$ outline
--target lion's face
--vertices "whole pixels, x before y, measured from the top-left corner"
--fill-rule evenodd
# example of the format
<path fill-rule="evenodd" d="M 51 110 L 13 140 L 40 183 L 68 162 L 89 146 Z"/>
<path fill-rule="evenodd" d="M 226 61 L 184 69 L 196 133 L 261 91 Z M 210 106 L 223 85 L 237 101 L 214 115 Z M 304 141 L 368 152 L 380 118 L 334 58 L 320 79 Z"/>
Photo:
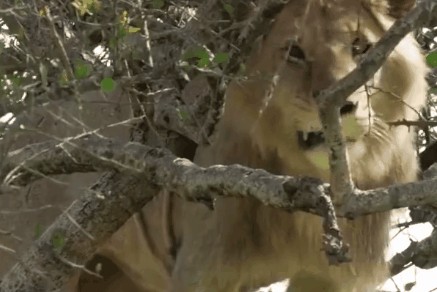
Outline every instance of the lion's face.
<path fill-rule="evenodd" d="M 302 1 L 293 1 L 285 8 L 287 12 L 282 13 L 276 21 L 270 34 L 263 40 L 259 50 L 253 54 L 248 67 L 250 86 L 257 87 L 260 97 L 250 96 L 250 100 L 261 99 L 263 103 L 255 104 L 261 107 L 258 113 L 259 124 L 263 143 L 268 140 L 284 160 L 292 152 L 296 162 L 296 151 L 300 152 L 318 169 L 328 169 L 328 159 L 322 129 L 314 96 L 322 90 L 335 83 L 354 69 L 359 61 L 380 38 L 391 24 L 391 20 L 382 15 L 383 8 L 367 1 L 356 1 L 338 0 L 320 4 L 321 0 L 313 0 L 302 6 Z M 343 133 L 348 146 L 349 156 L 359 159 L 364 154 L 369 143 L 374 145 L 394 142 L 390 140 L 388 121 L 417 118 L 416 111 L 423 103 L 424 74 L 425 70 L 420 52 L 416 47 L 411 47 L 411 39 L 403 41 L 389 57 L 386 63 L 369 82 L 351 95 L 341 109 Z M 269 127 L 273 129 L 274 134 L 268 133 Z M 412 93 L 419 87 L 421 92 Z"/>
<path fill-rule="evenodd" d="M 278 104 L 284 105 L 283 110 L 283 116 L 293 117 L 293 125 L 289 124 L 289 131 L 297 145 L 316 166 L 324 169 L 328 169 L 328 158 L 326 152 L 323 133 L 314 96 L 320 91 L 339 80 L 353 70 L 359 61 L 379 38 L 383 31 L 369 14 L 363 7 L 351 6 L 347 14 L 342 5 L 342 10 L 327 5 L 325 10 L 320 5 L 311 5 L 311 0 L 306 8 L 301 10 L 302 15 L 296 19 L 295 24 L 291 26 L 289 33 L 292 39 L 286 40 L 282 49 L 286 59 L 279 73 L 276 96 Z M 376 116 L 371 104 L 370 90 L 362 87 L 352 95 L 341 109 L 343 133 L 349 148 L 357 148 L 368 135 L 383 135 L 381 132 L 383 128 Z M 306 29 L 302 31 L 301 25 L 305 25 Z M 301 84 L 296 89 L 295 84 Z"/>

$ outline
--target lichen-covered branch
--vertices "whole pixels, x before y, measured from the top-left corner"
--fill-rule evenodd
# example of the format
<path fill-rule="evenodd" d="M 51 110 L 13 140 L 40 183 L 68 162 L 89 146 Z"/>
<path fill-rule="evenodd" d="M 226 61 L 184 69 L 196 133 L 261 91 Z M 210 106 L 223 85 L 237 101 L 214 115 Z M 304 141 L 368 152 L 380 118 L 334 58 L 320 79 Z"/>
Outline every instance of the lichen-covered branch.
<path fill-rule="evenodd" d="M 320 107 L 319 114 L 324 130 L 326 143 L 329 148 L 328 155 L 329 153 L 329 164 L 331 173 L 331 177 L 330 181 L 332 194 L 334 202 L 340 204 L 343 202 L 344 197 L 351 193 L 353 190 L 353 184 L 350 172 L 345 142 L 344 138 L 341 131 L 341 120 L 338 108 L 334 105 L 329 105 L 328 107 Z"/>
<path fill-rule="evenodd" d="M 139 178 L 113 173 L 102 176 L 99 181 L 60 215 L 57 219 L 29 249 L 21 258 L 19 262 L 4 276 L 0 284 L 0 292 L 21 291 L 25 292 L 46 291 L 57 291 L 66 284 L 70 277 L 82 267 L 97 250 L 97 248 L 117 230 L 136 212 L 152 198 L 160 190 L 152 185 L 145 185 Z"/>
<path fill-rule="evenodd" d="M 122 144 L 115 141 L 94 136 L 73 138 L 60 143 L 46 142 L 27 146 L 10 154 L 6 160 L 6 169 L 14 169 L 15 173 L 14 177 L 10 176 L 8 183 L 12 185 L 24 185 L 38 178 L 38 173 L 48 175 L 96 170 L 112 170 L 137 177 L 174 192 L 185 199 L 206 201 L 213 200 L 215 196 L 229 196 L 252 197 L 266 205 L 291 211 L 297 209 L 314 212 L 317 210 L 317 202 L 322 194 L 329 195 L 328 185 L 316 179 L 273 175 L 263 170 L 248 168 L 240 165 L 200 167 L 186 159 L 178 158 L 166 149 L 155 148 L 133 142 Z M 427 204 L 437 201 L 437 177 L 427 175 L 425 180 L 411 183 L 394 185 L 387 187 L 363 191 L 355 188 L 344 200 L 337 212 L 339 216 L 352 217 L 399 208 Z"/>

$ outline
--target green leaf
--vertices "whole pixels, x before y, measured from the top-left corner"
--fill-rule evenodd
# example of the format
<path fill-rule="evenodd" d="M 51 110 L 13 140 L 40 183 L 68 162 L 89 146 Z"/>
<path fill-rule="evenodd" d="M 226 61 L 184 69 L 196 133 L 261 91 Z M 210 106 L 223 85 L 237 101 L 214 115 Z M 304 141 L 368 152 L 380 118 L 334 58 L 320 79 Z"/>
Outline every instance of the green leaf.
<path fill-rule="evenodd" d="M 165 6 L 165 1 L 163 0 L 152 0 L 152 8 L 156 9 L 160 9 L 163 8 L 164 4 Z"/>
<path fill-rule="evenodd" d="M 231 4 L 223 2 L 223 6 L 224 10 L 228 13 L 231 18 L 235 17 L 234 16 L 234 8 Z"/>
<path fill-rule="evenodd" d="M 114 49 L 117 47 L 118 41 L 116 38 L 112 38 L 110 39 L 109 40 L 109 48 Z"/>
<path fill-rule="evenodd" d="M 79 11 L 80 15 L 84 15 L 86 13 L 91 13 L 95 12 L 101 8 L 101 1 L 99 0 L 75 0 L 72 2 L 72 6 L 73 6 Z"/>
<path fill-rule="evenodd" d="M 91 67 L 89 64 L 80 62 L 75 65 L 74 70 L 75 77 L 78 79 L 83 79 L 89 76 L 89 75 L 91 71 Z"/>
<path fill-rule="evenodd" d="M 52 243 L 55 248 L 60 249 L 65 245 L 65 236 L 61 234 L 57 233 L 58 234 L 54 234 L 52 238 Z"/>
<path fill-rule="evenodd" d="M 103 92 L 109 92 L 107 93 L 114 91 L 115 87 L 116 87 L 116 83 L 112 78 L 108 77 L 107 77 L 103 79 L 102 80 L 100 83 L 100 87 Z"/>
<path fill-rule="evenodd" d="M 433 68 L 437 68 L 437 51 L 433 51 L 435 52 L 431 52 L 426 58 L 428 65 Z"/>
<path fill-rule="evenodd" d="M 120 39 L 125 37 L 128 33 L 128 28 L 123 25 L 119 25 L 117 32 L 117 37 Z"/>
<path fill-rule="evenodd" d="M 210 54 L 206 48 L 200 47 L 195 47 L 189 49 L 183 54 L 182 59 L 186 61 L 191 60 L 189 59 L 194 59 L 194 61 L 197 61 L 196 64 L 199 67 L 207 67 L 211 64 L 210 55 Z"/>
<path fill-rule="evenodd" d="M 43 232 L 43 228 L 41 224 L 39 223 L 37 223 L 35 227 L 34 234 L 35 239 L 37 239 L 41 236 Z"/>
<path fill-rule="evenodd" d="M 17 87 L 21 86 L 23 80 L 21 76 L 15 76 L 15 75 L 10 77 L 10 81 L 12 82 L 13 86 Z M 45 80 L 47 80 L 46 78 Z"/>
<path fill-rule="evenodd" d="M 209 66 L 211 62 L 209 59 L 210 58 L 202 58 L 197 61 L 197 66 L 203 68 L 209 67 Z"/>
<path fill-rule="evenodd" d="M 244 75 L 246 72 L 246 66 L 242 63 L 240 63 L 239 68 L 237 74 L 238 75 Z"/>
<path fill-rule="evenodd" d="M 209 53 L 205 48 L 201 47 L 197 47 L 187 50 L 183 55 L 183 60 L 188 60 L 193 58 L 202 59 L 209 59 Z"/>
<path fill-rule="evenodd" d="M 217 64 L 220 64 L 228 62 L 229 58 L 229 57 L 228 53 L 221 52 L 223 53 L 217 53 L 214 57 L 213 62 Z"/>
<path fill-rule="evenodd" d="M 188 112 L 185 110 L 183 110 L 177 109 L 179 116 L 181 120 L 188 120 L 190 116 Z"/>
<path fill-rule="evenodd" d="M 135 33 L 140 31 L 142 29 L 137 27 L 132 26 L 128 26 L 127 32 L 130 33 Z"/>

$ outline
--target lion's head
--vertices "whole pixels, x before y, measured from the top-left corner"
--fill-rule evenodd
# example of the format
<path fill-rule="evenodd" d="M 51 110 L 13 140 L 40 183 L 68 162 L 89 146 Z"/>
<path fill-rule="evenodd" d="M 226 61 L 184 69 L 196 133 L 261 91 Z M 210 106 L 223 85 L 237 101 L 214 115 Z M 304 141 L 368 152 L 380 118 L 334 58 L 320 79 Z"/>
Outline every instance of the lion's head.
<path fill-rule="evenodd" d="M 276 18 L 269 32 L 253 50 L 246 64 L 244 74 L 232 82 L 226 93 L 225 108 L 213 145 L 199 151 L 196 162 L 204 165 L 237 163 L 267 170 L 274 173 L 296 176 L 310 176 L 329 181 L 328 153 L 314 95 L 334 84 L 353 70 L 368 51 L 387 31 L 395 20 L 392 16 L 399 16 L 412 6 L 412 0 L 290 0 Z M 374 291 L 376 285 L 386 277 L 388 272 L 383 253 L 387 246 L 391 213 L 381 213 L 357 218 L 353 221 L 340 220 L 341 229 L 351 248 L 352 263 L 338 268 L 330 268 L 321 254 L 320 236 L 322 232 L 320 218 L 299 212 L 285 214 L 244 199 L 217 199 L 217 232 L 221 237 L 214 242 L 224 250 L 219 258 L 239 258 L 243 250 L 246 258 L 251 259 L 251 265 L 234 262 L 243 271 L 249 270 L 251 275 L 265 269 L 263 265 L 271 260 L 276 264 L 268 266 L 275 275 L 291 276 L 292 285 L 311 287 L 312 282 L 329 279 L 337 287 L 334 291 Z M 341 109 L 343 134 L 346 140 L 352 179 L 361 190 L 417 180 L 418 167 L 414 144 L 415 136 L 414 130 L 405 126 L 391 126 L 390 122 L 402 120 L 415 120 L 426 99 L 426 64 L 413 36 L 407 36 L 397 46 L 377 73 L 363 86 L 350 95 Z M 301 277 L 301 272 L 310 273 L 313 280 L 306 280 L 307 275 Z M 302 288 L 297 291 L 321 291 Z"/>
<path fill-rule="evenodd" d="M 246 75 L 233 83 L 229 91 L 225 112 L 225 117 L 239 133 L 250 133 L 250 138 L 263 155 L 275 152 L 283 163 L 281 171 L 285 170 L 290 174 L 303 174 L 327 178 L 328 162 L 322 129 L 314 96 L 349 73 L 366 53 L 381 37 L 395 20 L 386 16 L 393 6 L 386 6 L 384 1 L 312 0 L 308 1 L 290 1 L 276 20 L 270 32 L 253 52 L 246 67 Z M 391 54 L 384 65 L 369 82 L 351 95 L 341 109 L 343 130 L 352 164 L 356 177 L 362 176 L 362 159 L 367 158 L 377 161 L 380 157 L 390 168 L 397 143 L 413 151 L 411 132 L 407 127 L 390 127 L 388 122 L 416 119 L 426 97 L 426 86 L 424 78 L 426 67 L 423 57 L 411 36 L 402 41 Z M 381 177 L 388 168 L 384 167 L 368 180 Z M 235 123 L 236 119 L 243 122 Z"/>

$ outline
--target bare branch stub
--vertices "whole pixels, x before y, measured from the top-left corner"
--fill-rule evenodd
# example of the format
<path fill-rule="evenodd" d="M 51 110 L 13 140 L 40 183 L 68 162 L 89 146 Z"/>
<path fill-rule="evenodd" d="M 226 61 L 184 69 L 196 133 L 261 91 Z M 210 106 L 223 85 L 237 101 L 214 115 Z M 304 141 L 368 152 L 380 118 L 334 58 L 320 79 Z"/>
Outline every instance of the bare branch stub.
<path fill-rule="evenodd" d="M 341 127 L 340 109 L 335 105 L 333 104 L 325 107 L 320 107 L 319 114 L 324 130 L 325 136 L 325 140 L 329 148 L 329 164 L 331 172 L 331 189 L 334 203 L 339 204 L 343 203 L 343 197 L 352 193 L 353 189 L 353 183 L 351 177 L 348 160 L 345 140 L 342 134 Z"/>

